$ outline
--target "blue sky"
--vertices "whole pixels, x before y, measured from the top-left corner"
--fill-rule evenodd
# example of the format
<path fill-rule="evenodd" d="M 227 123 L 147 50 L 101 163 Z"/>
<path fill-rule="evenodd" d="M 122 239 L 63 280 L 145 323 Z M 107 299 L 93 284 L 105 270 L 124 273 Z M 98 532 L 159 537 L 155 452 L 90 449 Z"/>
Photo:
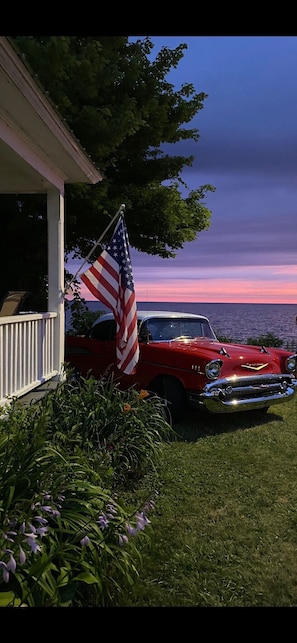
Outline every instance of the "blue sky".
<path fill-rule="evenodd" d="M 154 57 L 163 45 L 172 49 L 182 43 L 187 43 L 187 49 L 177 69 L 171 71 L 167 78 L 178 90 L 183 83 L 192 83 L 197 91 L 208 94 L 203 107 L 190 124 L 199 130 L 200 137 L 197 143 L 185 141 L 174 145 L 173 154 L 193 155 L 195 159 L 192 167 L 184 170 L 183 177 L 191 190 L 207 183 L 212 184 L 217 190 L 206 195 L 205 204 L 212 212 L 210 228 L 199 234 L 194 242 L 185 244 L 174 259 L 164 260 L 131 250 L 131 255 L 136 296 L 139 301 L 171 301 L 297 303 L 297 264 L 296 260 L 297 218 L 297 36 L 177 36 L 152 36 Z M 89 294 L 83 293 L 87 300 L 92 298 Z"/>

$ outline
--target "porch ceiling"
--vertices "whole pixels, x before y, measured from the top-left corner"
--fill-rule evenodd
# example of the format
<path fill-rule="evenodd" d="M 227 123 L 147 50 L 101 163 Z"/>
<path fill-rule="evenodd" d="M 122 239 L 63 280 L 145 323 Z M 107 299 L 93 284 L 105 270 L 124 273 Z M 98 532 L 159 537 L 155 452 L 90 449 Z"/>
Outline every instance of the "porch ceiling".
<path fill-rule="evenodd" d="M 42 173 L 40 173 L 35 169 L 21 156 L 10 147 L 4 141 L 0 139 L 0 193 L 17 193 L 21 194 L 46 192 L 47 189 L 51 187 L 52 183 L 45 178 Z"/>
<path fill-rule="evenodd" d="M 94 184 L 102 180 L 101 174 L 62 119 L 46 94 L 11 41 L 4 36 L 0 36 L 0 193 L 8 193 L 44 192 L 53 185 L 60 188 L 66 183 L 85 183 Z"/>

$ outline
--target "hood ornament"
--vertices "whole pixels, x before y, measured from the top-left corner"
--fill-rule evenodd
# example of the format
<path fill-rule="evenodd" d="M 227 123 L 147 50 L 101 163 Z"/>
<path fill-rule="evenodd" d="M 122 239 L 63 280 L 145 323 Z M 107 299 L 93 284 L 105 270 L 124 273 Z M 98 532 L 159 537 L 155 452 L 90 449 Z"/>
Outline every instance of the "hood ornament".
<path fill-rule="evenodd" d="M 220 354 L 225 355 L 225 356 L 230 358 L 230 355 L 229 354 L 223 346 L 221 346 L 219 352 Z"/>
<path fill-rule="evenodd" d="M 241 364 L 241 367 L 244 368 L 257 371 L 261 370 L 267 366 L 268 366 L 268 363 L 258 363 L 250 364 L 252 363 L 248 363 L 244 364 Z"/>

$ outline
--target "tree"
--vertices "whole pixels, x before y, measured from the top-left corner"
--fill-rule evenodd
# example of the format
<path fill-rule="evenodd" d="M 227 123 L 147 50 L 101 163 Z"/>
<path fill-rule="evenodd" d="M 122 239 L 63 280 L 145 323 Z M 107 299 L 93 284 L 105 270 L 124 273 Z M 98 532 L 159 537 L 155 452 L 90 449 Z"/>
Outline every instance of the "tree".
<path fill-rule="evenodd" d="M 65 232 L 66 258 L 71 254 L 80 258 L 87 255 L 122 203 L 126 205 L 125 216 L 131 245 L 140 251 L 163 257 L 174 257 L 184 243 L 195 239 L 198 232 L 209 227 L 211 214 L 203 202 L 207 192 L 215 189 L 207 184 L 191 192 L 181 178 L 183 167 L 192 165 L 194 158 L 165 153 L 164 144 L 172 145 L 182 140 L 199 141 L 198 129 L 184 127 L 204 105 L 206 94 L 196 92 L 192 84 L 184 84 L 178 91 L 166 79 L 169 71 L 177 66 L 188 46 L 181 44 L 173 50 L 164 46 L 153 60 L 152 52 L 154 46 L 149 36 L 130 43 L 128 36 L 12 36 L 28 64 L 37 76 L 68 125 L 104 176 L 104 180 L 96 186 L 75 185 L 66 187 L 65 194 L 66 228 Z M 19 247 L 23 241 L 20 235 L 20 215 L 38 229 L 46 219 L 46 200 L 25 195 L 0 197 L 0 215 L 4 225 L 10 228 L 10 234 L 20 239 Z M 46 274 L 45 257 L 45 239 L 40 240 L 35 233 L 36 247 L 34 255 Z M 3 235 L 0 244 L 0 268 L 9 263 Z M 14 219 L 6 217 L 7 209 L 19 210 L 15 200 L 22 208 Z M 34 288 L 41 276 L 32 275 Z M 11 288 L 11 273 L 7 290 Z M 187 195 L 182 197 L 181 190 Z"/>

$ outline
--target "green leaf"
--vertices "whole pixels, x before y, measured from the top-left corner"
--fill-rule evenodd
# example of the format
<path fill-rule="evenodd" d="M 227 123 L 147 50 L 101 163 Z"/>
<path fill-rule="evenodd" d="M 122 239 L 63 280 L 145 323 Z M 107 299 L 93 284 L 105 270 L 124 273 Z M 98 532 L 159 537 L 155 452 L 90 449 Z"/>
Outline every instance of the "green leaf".
<path fill-rule="evenodd" d="M 86 571 L 84 572 L 82 572 L 74 577 L 73 580 L 74 581 L 81 581 L 87 584 L 100 584 L 100 580 L 91 573 Z"/>
<path fill-rule="evenodd" d="M 26 607 L 26 605 L 22 603 L 21 599 L 16 598 L 14 593 L 12 592 L 1 592 L 0 590 L 0 607 L 6 607 L 11 606 L 18 607 L 23 606 L 21 607 Z"/>

